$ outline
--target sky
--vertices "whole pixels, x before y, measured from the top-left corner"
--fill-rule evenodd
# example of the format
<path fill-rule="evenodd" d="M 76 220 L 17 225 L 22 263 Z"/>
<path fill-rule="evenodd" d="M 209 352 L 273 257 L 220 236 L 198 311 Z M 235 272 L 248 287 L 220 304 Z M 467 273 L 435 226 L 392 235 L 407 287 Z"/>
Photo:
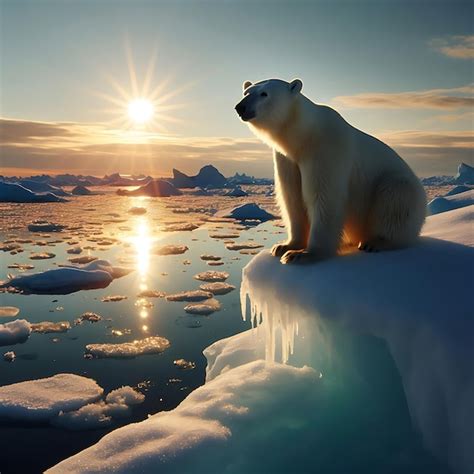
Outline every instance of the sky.
<path fill-rule="evenodd" d="M 269 78 L 302 79 L 304 94 L 314 101 L 335 107 L 349 123 L 383 140 L 397 150 L 419 175 L 454 174 L 461 160 L 473 165 L 474 41 L 472 2 L 425 0 L 230 1 L 56 0 L 0 0 L 0 175 L 21 175 L 64 172 L 100 175 L 116 171 L 167 177 L 173 167 L 192 174 L 209 162 L 228 175 L 241 171 L 259 176 L 272 176 L 271 151 L 257 140 L 235 114 L 234 107 L 241 97 L 243 81 Z M 126 113 L 130 100 L 152 96 L 156 114 L 147 126 L 132 125 Z"/>

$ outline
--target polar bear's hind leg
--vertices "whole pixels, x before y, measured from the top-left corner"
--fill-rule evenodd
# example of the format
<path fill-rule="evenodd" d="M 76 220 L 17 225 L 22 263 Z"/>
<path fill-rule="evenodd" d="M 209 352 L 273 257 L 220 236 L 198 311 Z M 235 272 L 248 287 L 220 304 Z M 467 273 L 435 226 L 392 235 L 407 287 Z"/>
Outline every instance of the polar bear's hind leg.
<path fill-rule="evenodd" d="M 380 180 L 375 189 L 368 218 L 369 225 L 366 238 L 359 243 L 359 249 L 368 252 L 373 252 L 403 248 L 414 244 L 417 240 L 425 218 L 426 208 L 426 200 L 422 186 L 416 182 L 416 178 L 410 179 L 406 177 L 391 177 Z"/>

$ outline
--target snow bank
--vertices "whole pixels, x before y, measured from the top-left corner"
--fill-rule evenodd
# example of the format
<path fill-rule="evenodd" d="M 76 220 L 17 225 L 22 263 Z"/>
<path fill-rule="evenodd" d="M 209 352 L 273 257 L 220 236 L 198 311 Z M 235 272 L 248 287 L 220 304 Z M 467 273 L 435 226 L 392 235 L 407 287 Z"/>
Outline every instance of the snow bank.
<path fill-rule="evenodd" d="M 23 319 L 18 319 L 4 324 L 0 324 L 0 346 L 11 345 L 24 342 L 27 340 L 31 332 L 31 326 L 29 322 Z"/>
<path fill-rule="evenodd" d="M 430 215 L 433 215 L 451 210 L 472 205 L 474 204 L 474 189 L 452 195 L 447 195 L 443 197 L 437 197 L 432 200 L 428 205 L 428 210 Z"/>
<path fill-rule="evenodd" d="M 57 202 L 65 202 L 67 201 L 51 193 L 37 193 L 33 192 L 19 184 L 2 182 L 0 180 L 0 202 L 23 203 Z"/>
<path fill-rule="evenodd" d="M 474 321 L 472 317 L 474 270 L 474 248 L 450 242 L 426 238 L 415 248 L 370 255 L 350 255 L 309 266 L 283 266 L 267 252 L 262 252 L 245 267 L 241 291 L 242 309 L 246 311 L 246 296 L 250 297 L 251 315 L 255 325 L 263 318 L 262 330 L 266 337 L 266 358 L 272 360 L 277 356 L 286 361 L 294 350 L 298 362 L 312 364 L 328 357 L 337 358 L 341 348 L 331 342 L 336 327 L 355 334 L 365 333 L 385 341 L 400 373 L 413 421 L 422 434 L 424 442 L 433 454 L 460 471 L 474 465 L 474 458 L 470 443 L 474 436 L 474 417 L 472 407 L 474 396 L 474 380 L 472 376 L 472 362 L 474 358 Z M 446 219 L 429 218 L 427 224 L 431 236 L 442 238 L 467 232 L 463 242 L 472 241 L 472 233 L 467 222 L 472 213 L 472 205 L 470 210 L 450 212 Z M 303 341 L 295 337 L 298 331 L 305 336 Z"/>
<path fill-rule="evenodd" d="M 62 411 L 75 410 L 86 404 L 97 400 L 103 395 L 103 390 L 94 380 L 73 374 L 58 374 L 51 377 L 17 383 L 0 387 L 0 416 L 14 419 L 43 421 L 48 420 L 57 415 Z"/>

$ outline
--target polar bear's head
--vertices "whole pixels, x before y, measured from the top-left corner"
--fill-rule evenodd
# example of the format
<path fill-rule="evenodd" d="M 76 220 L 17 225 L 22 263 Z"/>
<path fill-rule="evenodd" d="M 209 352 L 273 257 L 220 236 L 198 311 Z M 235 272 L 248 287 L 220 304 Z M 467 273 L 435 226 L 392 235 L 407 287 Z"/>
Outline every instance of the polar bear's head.
<path fill-rule="evenodd" d="M 269 79 L 252 84 L 250 81 L 245 81 L 243 85 L 243 99 L 236 105 L 235 109 L 242 121 L 247 122 L 251 125 L 259 129 L 270 131 L 278 128 L 288 120 L 293 110 L 296 99 L 299 95 L 302 88 L 302 81 L 298 79 L 288 82 L 277 79 Z"/>

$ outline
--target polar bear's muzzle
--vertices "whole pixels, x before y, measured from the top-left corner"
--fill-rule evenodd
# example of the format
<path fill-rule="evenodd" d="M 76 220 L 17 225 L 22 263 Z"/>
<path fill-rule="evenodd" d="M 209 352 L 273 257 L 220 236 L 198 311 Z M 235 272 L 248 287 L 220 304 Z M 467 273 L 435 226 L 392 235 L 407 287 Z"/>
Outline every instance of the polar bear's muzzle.
<path fill-rule="evenodd" d="M 250 105 L 249 101 L 249 97 L 246 97 L 240 101 L 235 107 L 235 109 L 241 120 L 245 122 L 255 118 L 255 112 L 251 106 Z"/>

